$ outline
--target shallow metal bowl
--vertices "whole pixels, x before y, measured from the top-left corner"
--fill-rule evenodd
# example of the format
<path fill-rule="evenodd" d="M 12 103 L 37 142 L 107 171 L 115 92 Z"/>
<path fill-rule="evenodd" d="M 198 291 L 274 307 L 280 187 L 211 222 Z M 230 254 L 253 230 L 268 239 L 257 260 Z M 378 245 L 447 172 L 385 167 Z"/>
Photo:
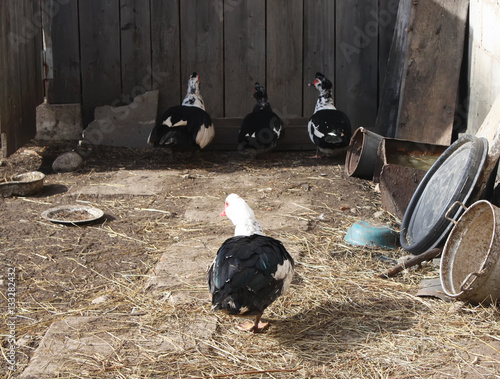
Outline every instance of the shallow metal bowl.
<path fill-rule="evenodd" d="M 70 224 L 79 224 L 86 223 L 98 220 L 104 215 L 103 211 L 97 208 L 92 207 L 83 205 L 60 205 L 42 212 L 41 217 L 49 221 L 57 223 Z"/>
<path fill-rule="evenodd" d="M 40 192 L 43 188 L 45 175 L 43 173 L 36 171 L 28 172 L 16 175 L 4 181 L 0 182 L 0 193 L 3 197 L 16 196 L 28 196 L 36 194 Z"/>

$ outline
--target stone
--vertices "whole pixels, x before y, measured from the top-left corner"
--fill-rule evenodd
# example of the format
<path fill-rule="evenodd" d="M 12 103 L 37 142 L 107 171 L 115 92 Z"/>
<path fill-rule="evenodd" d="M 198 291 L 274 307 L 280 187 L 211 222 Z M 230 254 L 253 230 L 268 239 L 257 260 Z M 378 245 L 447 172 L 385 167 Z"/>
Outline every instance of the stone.
<path fill-rule="evenodd" d="M 70 194 L 83 195 L 116 196 L 118 195 L 150 196 L 159 194 L 172 183 L 177 180 L 178 172 L 174 170 L 168 172 L 148 170 L 122 170 L 113 172 L 101 172 L 92 174 L 90 184 L 83 186 L 73 186 Z"/>
<path fill-rule="evenodd" d="M 156 293 L 158 297 L 165 298 L 165 294 L 168 293 L 168 301 L 175 305 L 192 303 L 194 299 L 198 302 L 209 302 L 209 293 L 206 276 L 207 270 L 215 257 L 219 248 L 226 238 L 225 236 L 217 237 L 208 237 L 204 236 L 193 239 L 190 239 L 171 244 L 166 249 L 145 285 L 145 291 Z"/>
<path fill-rule="evenodd" d="M 49 104 L 45 102 L 37 107 L 36 112 L 36 140 L 50 141 L 73 140 L 78 140 L 81 138 L 82 130 L 82 119 L 81 104 Z"/>
<path fill-rule="evenodd" d="M 207 347 L 200 340 L 209 339 L 216 329 L 216 321 L 214 317 L 207 315 L 190 321 L 176 319 L 166 320 L 164 325 L 160 325 L 156 328 L 144 327 L 148 320 L 137 316 L 118 316 L 110 316 L 68 317 L 63 320 L 54 322 L 48 329 L 31 359 L 28 366 L 19 377 L 23 379 L 40 379 L 64 376 L 78 372 L 81 377 L 101 377 L 104 366 L 113 366 L 118 362 L 126 362 L 130 368 L 145 361 L 144 352 L 148 352 L 148 356 L 156 358 L 163 354 L 182 353 L 189 349 L 198 349 L 203 351 Z"/>
<path fill-rule="evenodd" d="M 135 148 L 147 148 L 151 147 L 147 142 L 149 134 L 155 125 L 158 105 L 158 90 L 153 90 L 135 97 L 133 102 L 128 105 L 116 107 L 107 106 L 96 107 L 94 114 L 96 119 L 89 124 L 83 133 L 83 142 L 87 144 L 94 145 L 113 146 Z"/>
<path fill-rule="evenodd" d="M 54 161 L 52 165 L 53 171 L 57 173 L 66 172 L 71 172 L 76 170 L 82 166 L 83 160 L 79 154 L 75 152 L 67 152 L 58 156 Z"/>

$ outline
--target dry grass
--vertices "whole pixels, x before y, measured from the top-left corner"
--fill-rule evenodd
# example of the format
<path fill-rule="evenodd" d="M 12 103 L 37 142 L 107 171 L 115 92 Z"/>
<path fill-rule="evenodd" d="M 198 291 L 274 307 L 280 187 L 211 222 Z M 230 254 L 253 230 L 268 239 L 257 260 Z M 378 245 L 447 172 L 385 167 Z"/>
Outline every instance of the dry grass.
<path fill-rule="evenodd" d="M 76 356 L 57 377 L 162 378 L 417 378 L 500 377 L 500 315 L 496 306 L 484 307 L 415 296 L 422 279 L 438 276 L 438 268 L 430 263 L 418 268 L 406 270 L 394 278 L 382 279 L 375 277 L 392 265 L 380 256 L 397 259 L 404 251 L 366 250 L 346 245 L 343 239 L 346 229 L 359 215 L 339 211 L 324 201 L 294 216 L 309 220 L 309 230 L 286 231 L 272 235 L 283 241 L 296 260 L 296 272 L 290 291 L 267 309 L 263 318 L 272 325 L 264 334 L 250 334 L 237 330 L 231 317 L 212 313 L 208 302 L 195 301 L 178 305 L 143 290 L 144 284 L 161 254 L 161 247 L 176 241 L 214 233 L 213 226 L 202 223 L 189 223 L 174 214 L 186 207 L 189 197 L 172 191 L 160 198 L 80 198 L 76 200 L 99 206 L 116 218 L 113 222 L 68 230 L 41 220 L 35 221 L 39 228 L 26 237 L 27 245 L 14 246 L 6 235 L 0 236 L 3 258 L 11 258 L 14 252 L 19 281 L 18 315 L 21 319 L 16 334 L 25 343 L 18 350 L 20 366 L 26 364 L 47 328 L 55 321 L 74 316 L 98 316 L 110 319 L 107 331 L 122 342 L 107 356 Z M 122 329 L 113 320 L 126 314 L 145 340 L 165 340 L 168 332 L 176 332 L 179 338 L 168 342 L 179 345 L 177 350 L 145 349 L 133 339 L 119 338 Z M 216 320 L 216 331 L 205 337 L 191 337 L 186 326 Z M 46 200 L 11 199 L 8 203 L 33 201 L 33 215 L 38 214 Z M 133 212 L 148 214 L 135 219 L 133 225 L 121 219 Z M 375 204 L 371 195 L 360 199 L 359 207 Z M 103 305 L 94 305 L 91 300 L 106 295 L 109 300 Z M 329 188 L 319 190 L 340 198 L 344 196 Z M 206 292 L 204 282 L 192 291 Z M 179 340 L 193 339 L 186 349 Z M 104 248 L 113 249 L 112 260 L 105 253 Z M 50 275 L 32 275 L 49 269 Z M 5 325 L 7 314 L 3 311 L 1 323 Z M 342 177 L 341 168 L 334 168 L 337 176 Z M 324 214 L 325 220 L 317 220 L 317 214 Z M 99 247 L 93 243 L 95 239 L 101 239 Z M 66 268 L 60 273 L 53 266 Z"/>
<path fill-rule="evenodd" d="M 498 352 L 491 342 L 499 342 L 498 310 L 493 307 L 484 308 L 415 297 L 416 285 L 422 277 L 436 275 L 435 268 L 427 267 L 394 280 L 374 279 L 375 274 L 385 267 L 381 264 L 374 264 L 373 252 L 343 248 L 333 255 L 331 249 L 335 244 L 329 235 L 282 236 L 284 240 L 299 240 L 303 245 L 297 261 L 297 273 L 290 292 L 266 310 L 265 317 L 273 324 L 266 333 L 254 335 L 238 331 L 229 317 L 220 316 L 217 332 L 209 338 L 198 340 L 196 348 L 181 352 L 164 354 L 160 351 L 148 351 L 149 360 L 134 367 L 111 365 L 103 371 L 115 377 L 144 377 L 217 378 L 228 377 L 277 378 L 294 377 L 345 378 L 368 377 L 373 378 L 436 377 L 496 377 L 499 373 Z M 171 325 L 194 322 L 212 314 L 207 303 L 168 308 L 150 299 L 144 299 L 139 305 L 137 293 L 132 292 L 116 300 L 121 304 L 128 303 L 148 314 L 151 329 L 161 335 L 161 328 L 155 329 L 169 318 Z M 480 348 L 476 353 L 471 347 Z"/>

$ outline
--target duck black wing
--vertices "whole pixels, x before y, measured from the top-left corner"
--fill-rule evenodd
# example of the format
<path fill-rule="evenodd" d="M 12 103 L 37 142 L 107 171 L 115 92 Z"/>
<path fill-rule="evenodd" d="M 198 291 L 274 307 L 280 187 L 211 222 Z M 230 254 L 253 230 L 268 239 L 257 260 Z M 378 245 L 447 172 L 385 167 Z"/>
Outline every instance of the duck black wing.
<path fill-rule="evenodd" d="M 254 149 L 258 151 L 268 151 L 275 147 L 283 131 L 283 121 L 272 111 L 265 109 L 255 111 L 247 115 L 242 122 L 238 136 L 239 148 L 246 149 Z"/>
<path fill-rule="evenodd" d="M 209 114 L 201 108 L 180 105 L 169 108 L 164 114 L 160 122 L 153 128 L 147 141 L 154 146 L 175 146 L 183 148 L 195 147 L 197 144 L 201 149 L 210 143 L 214 135 L 214 129 L 212 120 Z"/>
<path fill-rule="evenodd" d="M 308 130 L 311 141 L 320 148 L 331 149 L 340 148 L 349 145 L 352 132 L 351 131 L 351 124 L 349 118 L 342 111 L 331 109 L 323 109 L 314 113 L 310 119 L 308 125 Z"/>
<path fill-rule="evenodd" d="M 235 236 L 225 241 L 220 248 L 214 261 L 207 274 L 208 284 L 212 297 L 212 304 L 215 310 L 222 310 L 234 315 L 254 315 L 261 314 L 286 288 L 290 283 L 294 264 L 293 260 L 281 242 L 270 237 L 259 235 Z"/>

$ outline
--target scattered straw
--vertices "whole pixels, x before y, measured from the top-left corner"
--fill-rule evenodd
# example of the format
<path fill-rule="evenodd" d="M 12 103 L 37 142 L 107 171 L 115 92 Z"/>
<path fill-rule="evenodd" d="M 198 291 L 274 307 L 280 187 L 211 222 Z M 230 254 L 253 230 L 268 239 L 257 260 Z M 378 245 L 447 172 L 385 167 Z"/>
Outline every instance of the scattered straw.
<path fill-rule="evenodd" d="M 298 193 L 288 191 L 299 183 L 315 180 L 308 192 L 300 192 L 302 199 L 311 196 L 311 201 L 298 206 L 300 214 L 282 212 L 285 225 L 280 229 L 270 230 L 268 234 L 280 239 L 295 258 L 296 271 L 290 290 L 265 311 L 263 319 L 270 322 L 270 328 L 262 334 L 245 333 L 234 327 L 235 318 L 212 312 L 209 302 L 202 297 L 207 291 L 203 273 L 199 273 L 199 282 L 194 285 L 177 277 L 178 287 L 166 288 L 160 292 L 144 290 L 145 284 L 166 248 L 179 243 L 191 243 L 198 237 L 231 236 L 231 227 L 183 220 L 181 216 L 190 200 L 203 198 L 198 185 L 190 194 L 185 183 L 176 176 L 161 196 L 125 197 L 78 197 L 75 201 L 89 202 L 107 210 L 115 219 L 109 223 L 79 227 L 55 225 L 35 220 L 26 228 L 17 215 L 8 219 L 11 231 L 23 228 L 30 231 L 17 240 L 0 231 L 2 280 L 5 281 L 6 261 L 15 265 L 18 285 L 16 338 L 23 344 L 18 349 L 19 374 L 26 366 L 50 325 L 73 316 L 89 316 L 112 320 L 96 325 L 108 333 L 99 334 L 113 347 L 108 355 L 84 353 L 73 355 L 60 369 L 59 377 L 148 378 L 406 378 L 500 377 L 500 314 L 495 306 L 484 307 L 415 296 L 422 279 L 439 276 L 438 268 L 431 263 L 404 270 L 393 278 L 381 279 L 374 277 L 394 265 L 388 261 L 406 254 L 400 250 L 364 249 L 347 245 L 343 239 L 348 226 L 356 219 L 370 219 L 380 208 L 378 198 L 364 181 L 344 177 L 342 166 L 326 164 L 320 169 L 328 174 L 327 178 L 311 176 L 311 161 L 293 156 L 293 161 L 279 162 L 287 167 L 274 173 L 280 180 L 270 177 L 268 163 L 246 164 L 218 162 L 205 168 L 184 168 L 194 176 L 193 183 L 200 184 L 215 170 L 227 187 L 215 189 L 209 198 L 222 202 L 230 187 L 231 172 L 251 174 L 257 188 L 270 188 L 269 180 L 273 180 L 272 190 L 259 193 L 263 200 L 279 201 Z M 1 205 L 9 212 L 37 215 L 50 203 L 68 201 L 65 194 L 33 200 L 5 199 Z M 57 181 L 91 180 L 91 173 L 58 175 Z M 180 300 L 174 295 L 187 287 L 191 295 Z M 292 217 L 300 221 L 300 227 L 286 224 Z M 344 206 L 355 209 L 356 213 L 339 211 Z M 4 362 L 6 341 L 4 337 L 1 346 Z M 4 311 L 0 322 L 6 326 L 7 315 Z M 106 300 L 98 304 L 91 303 L 100 296 Z M 208 332 L 202 328 L 205 324 L 214 326 Z"/>

